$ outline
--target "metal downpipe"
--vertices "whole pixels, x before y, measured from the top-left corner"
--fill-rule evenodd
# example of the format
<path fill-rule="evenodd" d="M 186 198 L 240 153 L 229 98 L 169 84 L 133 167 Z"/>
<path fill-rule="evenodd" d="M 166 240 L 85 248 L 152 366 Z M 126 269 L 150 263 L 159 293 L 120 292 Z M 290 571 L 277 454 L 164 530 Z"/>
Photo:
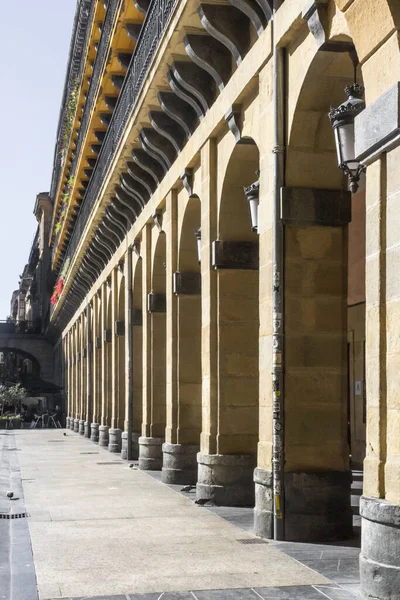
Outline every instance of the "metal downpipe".
<path fill-rule="evenodd" d="M 285 113 L 284 66 L 284 49 L 279 47 L 276 37 L 276 14 L 283 0 L 273 0 L 273 88 L 274 122 L 274 203 L 273 226 L 273 342 L 272 372 L 273 386 L 273 456 L 272 460 L 273 480 L 273 503 L 274 511 L 273 522 L 274 540 L 285 540 L 284 455 L 284 287 L 284 230 L 280 214 L 280 205 L 281 189 L 284 185 L 285 153 L 285 140 L 284 123 Z"/>

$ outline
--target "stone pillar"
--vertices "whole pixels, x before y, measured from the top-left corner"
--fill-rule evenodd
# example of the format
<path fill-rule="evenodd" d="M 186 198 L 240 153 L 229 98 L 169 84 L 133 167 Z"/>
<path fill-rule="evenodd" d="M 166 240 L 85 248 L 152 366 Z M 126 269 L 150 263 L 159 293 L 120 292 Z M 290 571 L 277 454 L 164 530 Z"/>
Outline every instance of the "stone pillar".
<path fill-rule="evenodd" d="M 400 600 L 400 353 L 400 233 L 399 214 L 400 186 L 399 171 L 400 149 L 400 84 L 397 83 L 361 113 L 355 123 L 356 153 L 367 167 L 366 184 L 366 326 L 367 434 L 366 457 L 364 463 L 364 487 L 360 505 L 362 524 L 360 567 L 361 590 L 366 597 L 373 597 L 382 600 Z"/>
<path fill-rule="evenodd" d="M 84 429 L 84 434 L 86 438 L 91 438 L 91 423 L 93 419 L 93 338 L 92 340 L 93 330 L 92 326 L 93 316 L 92 306 L 89 302 L 86 311 L 86 417 Z"/>
<path fill-rule="evenodd" d="M 285 463 L 284 482 L 285 540 L 312 541 L 344 538 L 352 533 L 352 515 L 350 501 L 350 488 L 351 478 L 347 437 L 347 404 L 348 400 L 347 351 L 347 225 L 351 218 L 351 196 L 349 192 L 301 188 L 282 188 L 281 213 L 285 227 L 285 278 L 284 283 L 285 327 L 284 404 L 285 440 L 284 455 Z"/>
<path fill-rule="evenodd" d="M 273 322 L 272 281 L 273 261 L 272 257 L 273 241 L 273 189 L 274 155 L 267 150 L 274 145 L 272 127 L 263 138 L 265 144 L 264 151 L 260 151 L 260 161 L 258 221 L 259 256 L 259 412 L 259 436 L 257 450 L 257 466 L 254 472 L 255 504 L 254 513 L 254 532 L 258 535 L 269 538 L 273 536 L 272 526 L 273 522 L 272 454 L 272 344 Z M 263 97 L 262 103 L 264 114 L 259 116 L 267 122 L 272 119 L 272 91 L 269 83 L 270 79 L 269 66 L 267 65 L 260 74 L 260 93 Z"/>
<path fill-rule="evenodd" d="M 100 427 L 98 423 L 92 423 L 91 425 L 91 429 L 90 438 L 92 442 L 97 443 L 99 442 L 99 427 Z"/>
<path fill-rule="evenodd" d="M 105 425 L 100 425 L 99 428 L 99 446 L 108 448 L 109 442 L 109 427 Z"/>
<path fill-rule="evenodd" d="M 109 452 L 117 453 L 121 451 L 121 439 L 122 431 L 119 425 L 119 400 L 120 386 L 124 383 L 119 381 L 118 345 L 119 341 L 116 335 L 115 326 L 118 316 L 118 269 L 114 268 L 111 274 L 111 346 L 112 350 L 111 375 L 111 384 L 112 388 L 111 403 L 111 427 L 109 430 Z"/>
<path fill-rule="evenodd" d="M 139 467 L 146 469 L 148 463 L 147 459 L 148 453 L 146 440 L 148 440 L 150 435 L 151 417 L 151 320 L 151 316 L 147 309 L 148 295 L 151 290 L 151 227 L 148 223 L 143 230 L 140 250 L 142 258 L 142 305 L 143 309 L 142 316 L 142 353 L 143 357 L 142 366 L 143 370 L 142 383 L 143 404 L 142 427 L 142 435 L 139 439 Z M 157 468 L 161 468 L 162 462 L 162 457 L 161 448 L 162 440 L 159 445 L 158 465 Z M 140 441 L 143 440 L 143 445 Z"/>
<path fill-rule="evenodd" d="M 86 376 L 86 342 L 87 344 L 86 335 L 86 319 L 85 314 L 86 313 L 82 312 L 79 319 L 80 321 L 80 377 L 79 386 L 80 384 L 80 420 L 85 421 L 86 419 L 86 389 L 87 385 Z M 82 436 L 84 432 L 84 429 L 82 429 Z M 81 433 L 81 428 L 79 432 Z"/>
<path fill-rule="evenodd" d="M 177 387 L 177 299 L 173 291 L 173 274 L 177 269 L 177 197 L 176 190 L 171 190 L 166 199 L 166 209 L 163 221 L 163 227 L 166 232 L 166 304 L 168 308 L 166 318 L 166 421 L 165 438 L 167 443 L 162 446 L 163 458 L 162 479 L 163 483 L 186 483 L 183 470 L 183 464 L 180 460 L 181 454 L 173 452 L 173 448 L 177 445 L 178 392 Z"/>
<path fill-rule="evenodd" d="M 109 351 L 109 343 L 106 338 L 106 333 L 109 324 L 108 305 L 108 296 L 109 292 L 107 282 L 102 284 L 101 292 L 102 296 L 101 303 L 101 374 L 101 393 L 100 420 L 100 425 L 109 427 L 108 413 L 109 401 L 109 390 L 111 383 L 111 375 L 109 371 L 109 363 L 108 359 Z"/>
<path fill-rule="evenodd" d="M 217 177 L 217 154 L 216 143 L 214 139 L 209 139 L 203 147 L 201 153 L 201 182 L 200 186 L 201 208 L 201 270 L 202 326 L 202 430 L 200 438 L 200 451 L 198 460 L 204 460 L 208 454 L 210 460 L 217 452 L 218 377 L 217 368 L 218 364 L 217 345 L 218 326 L 217 321 L 217 275 L 215 270 L 211 268 L 212 243 L 217 237 L 217 193 L 216 189 Z M 197 496 L 210 498 L 211 494 L 205 491 L 209 481 L 209 476 L 202 480 L 200 473 L 207 475 L 201 466 L 198 466 L 199 476 L 197 487 Z M 217 479 L 215 484 L 220 485 Z"/>
<path fill-rule="evenodd" d="M 130 460 L 133 458 L 132 449 L 133 410 L 133 381 L 132 377 L 133 373 L 132 363 L 133 353 L 133 349 L 132 345 L 133 341 L 132 310 L 133 295 L 132 284 L 132 248 L 128 248 L 125 259 L 124 268 L 125 287 L 124 292 L 125 297 L 124 302 L 125 312 L 124 316 L 125 328 L 125 389 L 125 408 L 124 431 L 122 434 L 121 451 L 121 458 Z"/>
<path fill-rule="evenodd" d="M 80 420 L 78 419 L 74 419 L 74 432 L 79 433 L 80 427 Z"/>
<path fill-rule="evenodd" d="M 92 396 L 93 413 L 90 434 L 90 439 L 96 443 L 98 442 L 99 426 L 101 415 L 101 345 L 102 341 L 101 328 L 101 317 L 99 320 L 99 313 L 101 309 L 101 289 L 99 292 L 93 296 L 92 329 L 92 379 L 93 383 Z"/>
<path fill-rule="evenodd" d="M 143 333 L 144 340 L 143 351 L 144 361 L 148 360 L 149 376 L 142 390 L 146 395 L 144 402 L 144 417 L 142 431 L 147 431 L 148 435 L 139 437 L 139 468 L 157 470 L 162 468 L 162 445 L 165 433 L 166 391 L 165 372 L 166 360 L 165 347 L 166 343 L 165 290 L 165 267 L 163 263 L 165 259 L 165 233 L 159 231 L 155 224 L 152 230 L 147 229 L 144 241 L 143 256 L 143 290 L 148 292 L 144 300 L 147 316 L 143 321 L 144 329 Z M 147 356 L 145 352 L 146 345 L 146 351 L 151 353 Z"/>

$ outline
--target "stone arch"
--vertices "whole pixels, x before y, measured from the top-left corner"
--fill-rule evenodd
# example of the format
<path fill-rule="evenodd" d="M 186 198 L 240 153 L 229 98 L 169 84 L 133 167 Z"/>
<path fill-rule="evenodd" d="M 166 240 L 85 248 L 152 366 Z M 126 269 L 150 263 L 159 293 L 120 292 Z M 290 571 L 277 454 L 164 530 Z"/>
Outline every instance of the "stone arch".
<path fill-rule="evenodd" d="M 216 454 L 224 457 L 219 465 L 219 459 L 211 465 L 206 457 L 203 465 L 203 455 L 199 455 L 199 473 L 198 494 L 214 498 L 216 503 L 226 505 L 254 505 L 253 471 L 256 465 L 257 447 L 259 436 L 259 300 L 258 235 L 252 231 L 248 203 L 243 189 L 258 180 L 259 160 L 259 150 L 252 138 L 246 138 L 234 146 L 222 179 L 218 201 L 218 238 L 214 244 L 213 259 L 217 274 L 217 392 L 218 396 Z M 214 486 L 209 485 L 210 478 L 214 480 Z M 203 480 L 203 474 L 207 473 L 207 478 Z"/>
<path fill-rule="evenodd" d="M 348 52 L 328 52 L 315 50 L 307 54 L 310 61 L 300 85 L 295 80 L 293 93 L 289 88 L 288 124 L 289 128 L 286 167 L 286 186 L 313 187 L 329 189 L 346 189 L 346 179 L 341 170 L 337 168 L 337 161 L 334 137 L 328 114 L 331 106 L 339 106 L 346 98 L 344 88 L 354 82 L 354 68 Z M 299 48 L 294 48 L 289 61 L 289 75 L 292 70 L 297 70 L 297 63 L 300 58 L 297 54 Z M 357 77 L 358 83 L 362 83 L 361 72 L 358 68 Z"/>
<path fill-rule="evenodd" d="M 366 100 L 368 104 L 375 100 L 400 79 L 400 40 L 399 36 L 400 22 L 400 6 L 397 0 L 374 0 L 374 2 L 361 7 L 359 3 L 348 0 L 334 0 L 339 11 L 343 12 L 347 23 L 348 30 L 354 43 L 362 68 L 366 89 Z M 385 63 L 385 69 L 380 68 Z"/>
<path fill-rule="evenodd" d="M 349 452 L 347 434 L 348 386 L 347 343 L 347 290 L 349 221 L 351 217 L 351 202 L 365 202 L 364 191 L 351 199 L 346 178 L 338 167 L 333 131 L 328 116 L 331 105 L 337 106 L 345 100 L 344 86 L 354 84 L 354 68 L 348 53 L 319 51 L 310 33 L 301 45 L 294 43 L 288 50 L 288 125 L 285 185 L 282 191 L 282 216 L 284 224 L 284 306 L 285 328 L 284 399 L 285 440 L 284 445 L 285 469 L 285 534 L 287 540 L 308 541 L 345 537 L 350 534 L 352 525 L 350 501 Z M 320 501 L 299 524 L 306 506 L 310 507 L 317 493 Z M 362 84 L 361 72 L 358 68 L 357 81 Z M 300 69 L 303 77 L 297 77 Z"/>
<path fill-rule="evenodd" d="M 21 375 L 27 374 L 31 374 L 39 378 L 41 374 L 41 368 L 40 363 L 37 357 L 29 352 L 16 348 L 8 346 L 0 346 L 0 353 L 3 354 L 5 361 L 7 354 L 13 354 L 22 359 L 21 366 L 22 371 Z M 25 364 L 28 360 L 31 364 L 29 366 Z M 25 367 L 29 367 L 26 370 Z"/>
<path fill-rule="evenodd" d="M 53 382 L 54 373 L 53 366 L 53 349 L 50 343 L 43 338 L 32 335 L 20 336 L 0 335 L 0 343 L 1 351 L 8 351 L 18 353 L 37 363 L 39 367 L 40 377 L 46 381 Z"/>

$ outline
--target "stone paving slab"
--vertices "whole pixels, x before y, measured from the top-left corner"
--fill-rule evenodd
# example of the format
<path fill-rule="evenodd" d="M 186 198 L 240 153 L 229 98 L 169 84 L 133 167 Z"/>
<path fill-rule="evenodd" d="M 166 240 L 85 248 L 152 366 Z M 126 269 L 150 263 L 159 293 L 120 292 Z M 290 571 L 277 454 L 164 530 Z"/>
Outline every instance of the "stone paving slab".
<path fill-rule="evenodd" d="M 26 518 L 6 519 L 4 515 L 20 515 L 26 512 L 14 435 L 11 431 L 0 435 L 0 568 L 0 600 L 37 600 L 38 596 L 28 523 Z M 12 491 L 15 495 L 11 500 L 7 498 L 7 491 Z"/>
<path fill-rule="evenodd" d="M 179 592 L 194 590 L 245 588 L 328 583 L 327 579 L 267 544 L 255 545 L 242 545 L 236 540 L 254 537 L 170 489 L 144 472 L 129 468 L 127 464 L 78 435 L 57 430 L 25 431 L 15 432 L 27 509 L 33 515 L 29 522 L 40 599 L 94 597 L 108 594 Z M 85 453 L 94 448 L 100 452 L 94 455 Z"/>
<path fill-rule="evenodd" d="M 208 590 L 185 592 L 178 592 L 155 594 L 131 594 L 99 596 L 91 597 L 87 596 L 65 599 L 68 600 L 325 600 L 356 600 L 356 597 L 347 591 L 334 585 L 327 585 L 323 586 L 291 586 L 263 588 L 256 588 L 213 590 Z"/>
<path fill-rule="evenodd" d="M 36 582 L 28 531 L 32 540 L 40 600 L 206 600 L 354 600 L 358 597 L 358 548 L 281 542 L 243 545 L 240 540 L 258 539 L 251 534 L 252 508 L 200 507 L 193 504 L 195 493 L 181 493 L 181 486 L 166 486 L 160 482 L 160 473 L 148 473 L 129 468 L 126 462 L 70 432 L 45 430 L 13 432 L 7 443 L 13 449 L 3 451 L 9 466 L 12 455 L 13 469 L 8 468 L 8 481 L 0 467 L 0 510 L 5 501 L 1 492 L 9 485 L 12 471 L 13 484 L 21 493 L 21 507 L 29 512 L 29 519 L 15 521 L 13 544 L 9 538 L 8 545 L 19 558 L 13 561 L 13 577 L 18 583 L 12 593 L 0 584 L 0 600 L 37 600 Z M 10 559 L 3 542 L 6 537 L 0 530 L 0 582 L 4 582 L 5 558 Z"/>

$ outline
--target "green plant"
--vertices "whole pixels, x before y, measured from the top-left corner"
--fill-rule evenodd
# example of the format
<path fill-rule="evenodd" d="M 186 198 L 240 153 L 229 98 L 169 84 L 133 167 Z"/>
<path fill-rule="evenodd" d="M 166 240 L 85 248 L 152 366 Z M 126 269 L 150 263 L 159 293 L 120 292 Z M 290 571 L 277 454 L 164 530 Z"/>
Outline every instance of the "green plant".
<path fill-rule="evenodd" d="M 14 407 L 16 413 L 17 409 L 21 407 L 21 402 L 27 395 L 27 391 L 19 384 L 12 386 L 1 385 L 0 386 L 0 398 L 1 416 L 4 412 L 4 408 L 6 405 Z"/>
<path fill-rule="evenodd" d="M 79 84 L 79 79 L 80 78 L 76 77 L 73 79 L 70 96 L 66 111 L 65 125 L 63 134 L 61 142 L 61 148 L 60 152 L 62 161 L 64 161 L 72 130 L 72 126 L 76 110 L 78 98 Z"/>

